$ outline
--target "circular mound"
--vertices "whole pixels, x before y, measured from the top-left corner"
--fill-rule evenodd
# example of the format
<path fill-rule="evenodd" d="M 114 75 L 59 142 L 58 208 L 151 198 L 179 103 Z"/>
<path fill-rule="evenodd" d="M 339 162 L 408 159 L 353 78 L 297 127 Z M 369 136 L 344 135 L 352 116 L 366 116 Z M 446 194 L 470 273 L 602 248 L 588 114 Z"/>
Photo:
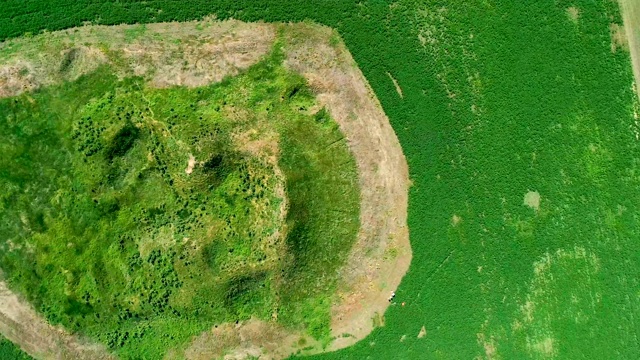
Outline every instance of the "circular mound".
<path fill-rule="evenodd" d="M 2 165 L 6 175 L 2 179 L 5 201 L 3 234 L 9 237 L 0 260 L 12 286 L 28 297 L 51 322 L 96 339 L 125 357 L 140 353 L 161 357 L 169 348 L 177 348 L 215 324 L 258 318 L 296 327 L 302 326 L 316 339 L 329 338 L 331 305 L 328 299 L 336 287 L 335 270 L 344 262 L 357 235 L 359 206 L 356 165 L 337 126 L 308 89 L 303 78 L 285 69 L 277 49 L 268 57 L 239 76 L 208 87 L 155 89 L 146 87 L 142 78 L 116 79 L 107 65 L 65 86 L 49 87 L 36 93 L 3 100 L 0 109 L 8 121 L 2 125 L 3 140 L 14 159 Z"/>
<path fill-rule="evenodd" d="M 227 355 L 243 358 L 252 356 L 285 357 L 294 352 L 306 354 L 349 346 L 383 322 L 389 290 L 397 286 L 411 259 L 406 226 L 407 168 L 399 144 L 380 106 L 337 34 L 328 28 L 308 24 L 280 25 L 205 21 L 182 24 L 154 24 L 147 26 L 87 27 L 15 41 L 21 52 L 12 52 L 13 43 L 5 44 L 7 58 L 0 57 L 0 74 L 10 78 L 0 83 L 0 99 L 2 143 L 10 159 L 0 163 L 3 188 L 0 232 L 5 238 L 0 263 L 11 291 L 0 278 L 0 331 L 36 356 L 71 358 L 147 357 L 156 358 L 214 358 Z M 14 294 L 25 295 L 39 313 Z"/>

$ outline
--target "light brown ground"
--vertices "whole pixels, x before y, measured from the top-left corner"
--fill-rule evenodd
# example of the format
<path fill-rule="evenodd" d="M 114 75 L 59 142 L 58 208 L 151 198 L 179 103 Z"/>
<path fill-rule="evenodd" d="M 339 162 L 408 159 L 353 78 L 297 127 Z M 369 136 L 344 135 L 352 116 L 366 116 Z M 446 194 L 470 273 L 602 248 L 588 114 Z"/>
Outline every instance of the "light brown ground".
<path fill-rule="evenodd" d="M 567 8 L 567 14 L 570 20 L 576 24 L 577 24 L 580 17 L 580 10 L 576 7 L 572 6 L 572 7 Z"/>
<path fill-rule="evenodd" d="M 373 328 L 373 318 L 376 313 L 383 314 L 389 304 L 388 299 L 390 292 L 396 290 L 412 259 L 407 223 L 408 185 L 408 167 L 397 138 L 376 97 L 346 48 L 340 40 L 334 47 L 330 38 L 339 36 L 329 28 L 306 24 L 296 24 L 286 47 L 286 65 L 304 76 L 321 104 L 325 105 L 344 133 L 358 166 L 361 192 L 361 229 L 350 257 L 341 273 L 343 284 L 333 308 L 332 334 L 338 338 L 328 348 L 334 350 L 346 347 L 365 337 Z M 384 256 L 392 252 L 396 256 Z"/>
<path fill-rule="evenodd" d="M 633 70 L 636 82 L 636 92 L 640 98 L 640 37 L 640 1 L 636 0 L 619 0 L 627 40 L 629 45 L 629 49 L 631 57 Z"/>
<path fill-rule="evenodd" d="M 524 195 L 523 204 L 537 211 L 539 210 L 541 197 L 540 198 L 540 194 L 536 191 L 529 191 Z"/>
<path fill-rule="evenodd" d="M 614 53 L 619 49 L 628 50 L 628 44 L 624 26 L 615 23 L 611 23 L 609 27 L 610 31 L 611 39 L 611 52 Z"/>
<path fill-rule="evenodd" d="M 257 62 L 270 51 L 275 38 L 275 26 L 271 24 L 207 20 L 199 22 L 147 24 L 143 27 L 139 25 L 103 26 L 86 26 L 37 36 L 27 39 L 14 39 L 0 44 L 0 97 L 12 96 L 66 80 L 74 80 L 84 74 L 91 72 L 101 64 L 108 62 L 113 66 L 121 77 L 136 75 L 146 77 L 152 87 L 165 87 L 179 85 L 195 87 L 221 81 L 226 76 L 233 76 Z M 60 71 L 62 61 L 71 48 L 78 54 L 68 71 Z"/>
<path fill-rule="evenodd" d="M 371 332 L 375 319 L 381 327 L 390 292 L 397 288 L 411 261 L 411 251 L 407 226 L 408 168 L 398 140 L 372 90 L 336 33 L 329 28 L 310 24 L 278 25 L 284 34 L 285 65 L 305 77 L 321 105 L 325 106 L 340 126 L 357 163 L 361 193 L 361 227 L 348 261 L 340 273 L 341 282 L 332 309 L 332 335 L 336 337 L 326 350 L 335 350 L 351 345 Z M 86 27 L 48 34 L 46 39 L 38 37 L 30 40 L 40 45 L 18 55 L 11 49 L 23 40 L 17 39 L 0 46 L 0 71 L 0 97 L 8 96 L 77 77 L 94 69 L 99 63 L 109 62 L 124 76 L 135 74 L 145 77 L 151 85 L 161 87 L 174 85 L 199 86 L 218 81 L 227 75 L 233 75 L 256 62 L 269 51 L 275 39 L 276 25 L 264 24 L 248 24 L 236 21 L 217 22 L 207 21 L 182 24 L 153 24 L 145 26 Z M 222 357 L 233 359 L 260 355 L 264 358 L 282 358 L 293 352 L 314 353 L 322 351 L 318 343 L 310 339 L 301 331 L 285 330 L 274 322 L 253 320 L 240 324 L 223 324 L 197 337 L 184 353 L 172 352 L 167 355 L 168 360 L 184 356 L 195 359 Z M 62 333 L 38 331 L 41 336 L 32 341 L 26 324 L 4 321 L 14 307 L 30 308 L 26 302 L 15 299 L 10 307 L 0 296 L 0 331 L 27 351 L 40 357 L 55 358 L 58 350 L 48 345 L 55 343 L 67 350 L 86 349 Z M 88 60 L 76 63 L 64 74 L 59 73 L 59 66 L 68 48 L 79 48 L 80 58 L 95 58 L 94 64 Z M 50 326 L 32 310 L 30 318 L 19 318 L 37 329 L 45 329 Z M 261 148 L 266 144 L 246 142 L 245 146 Z M 22 333 L 10 336 L 14 328 L 25 328 Z M 94 356 L 91 348 L 84 356 Z M 5 289 L 6 297 L 14 296 Z M 186 171 L 192 166 L 189 158 Z M 236 139 L 242 142 L 243 133 Z"/>
<path fill-rule="evenodd" d="M 419 334 L 418 332 L 417 338 L 424 338 L 427 334 L 427 332 L 425 326 L 421 326 L 423 327 L 421 328 Z"/>
<path fill-rule="evenodd" d="M 102 346 L 88 343 L 70 334 L 62 329 L 47 324 L 42 318 L 27 302 L 17 296 L 8 289 L 0 273 L 0 333 L 17 344 L 28 353 L 38 359 L 83 359 L 90 360 L 113 359 Z"/>

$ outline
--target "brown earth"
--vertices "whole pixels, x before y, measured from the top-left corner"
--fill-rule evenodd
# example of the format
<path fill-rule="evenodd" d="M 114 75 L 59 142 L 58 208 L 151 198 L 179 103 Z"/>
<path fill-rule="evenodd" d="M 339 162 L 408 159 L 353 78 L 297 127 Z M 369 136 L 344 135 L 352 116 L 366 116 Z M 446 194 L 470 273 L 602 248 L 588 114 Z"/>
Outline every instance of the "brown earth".
<path fill-rule="evenodd" d="M 340 272 L 339 290 L 334 299 L 331 329 L 335 339 L 325 350 L 335 350 L 349 346 L 368 335 L 375 326 L 383 326 L 389 294 L 397 288 L 411 261 L 411 251 L 407 226 L 408 168 L 398 140 L 373 92 L 336 32 L 326 27 L 304 23 L 283 25 L 206 20 L 201 22 L 153 24 L 142 26 L 89 26 L 23 39 L 11 40 L 0 45 L 0 97 L 10 96 L 66 80 L 72 80 L 106 62 L 115 67 L 121 76 L 139 75 L 145 77 L 150 85 L 160 87 L 179 85 L 194 87 L 222 80 L 226 75 L 233 75 L 259 61 L 272 48 L 277 32 L 282 33 L 286 67 L 303 74 L 321 105 L 326 107 L 338 124 L 357 163 L 361 193 L 361 227 L 347 263 Z M 274 321 L 253 320 L 238 324 L 222 324 L 197 337 L 184 352 L 169 352 L 167 359 L 184 357 L 194 359 L 222 357 L 232 359 L 259 356 L 263 358 L 283 358 L 294 352 L 315 353 L 323 351 L 320 344 L 306 336 L 303 330 L 284 329 Z M 0 283 L 0 332 L 38 358 L 65 358 L 69 353 L 74 358 L 109 358 L 101 347 L 84 345 L 81 340 L 51 326 L 22 300 Z M 238 134 L 237 140 L 248 148 L 262 150 L 273 147 L 270 140 L 245 141 L 251 134 Z M 61 74 L 60 65 L 71 49 L 79 49 L 70 69 Z M 189 158 L 186 172 L 198 163 Z M 19 53 L 12 49 L 22 47 Z"/>
<path fill-rule="evenodd" d="M 619 0 L 619 2 L 624 23 L 625 32 L 631 57 L 633 71 L 635 78 L 636 87 L 635 88 L 640 100 L 640 92 L 638 88 L 640 85 L 640 2 L 636 0 Z"/>

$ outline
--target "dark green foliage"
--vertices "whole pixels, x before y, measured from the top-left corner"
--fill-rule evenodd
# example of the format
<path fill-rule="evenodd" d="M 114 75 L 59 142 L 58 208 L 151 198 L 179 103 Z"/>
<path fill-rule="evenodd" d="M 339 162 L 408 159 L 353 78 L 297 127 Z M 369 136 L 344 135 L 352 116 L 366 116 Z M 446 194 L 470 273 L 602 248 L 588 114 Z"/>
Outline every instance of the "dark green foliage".
<path fill-rule="evenodd" d="M 81 25 L 83 20 L 110 24 L 194 19 L 209 14 L 251 21 L 298 21 L 309 19 L 337 28 L 390 118 L 408 159 L 413 183 L 410 194 L 409 227 L 414 256 L 411 269 L 396 294 L 407 306 L 392 306 L 385 315 L 385 326 L 352 348 L 318 358 L 363 359 L 473 358 L 486 355 L 485 345 L 492 343 L 499 358 L 540 358 L 535 350 L 544 335 L 554 340 L 555 358 L 640 358 L 636 332 L 638 277 L 638 154 L 633 109 L 638 109 L 627 52 L 610 53 L 609 23 L 620 21 L 616 2 L 603 0 L 480 1 L 404 0 L 393 3 L 378 0 L 356 1 L 187 1 L 104 2 L 56 0 L 28 2 L 13 0 L 3 3 L 0 38 Z M 542 199 L 538 213 L 521 203 L 528 190 L 540 192 Z M 523 308 L 530 301 L 538 305 L 532 324 L 523 322 Z M 543 265 L 548 253 L 552 261 L 546 271 L 551 276 L 536 279 L 534 267 Z M 581 249 L 600 260 L 597 272 L 590 262 L 574 255 Z M 580 9 L 579 21 L 573 24 L 565 10 L 572 5 Z M 400 99 L 388 74 L 394 75 L 405 95 Z M 428 336 L 416 338 L 423 324 Z M 453 228 L 453 214 L 463 219 Z"/>
<path fill-rule="evenodd" d="M 116 157 L 120 157 L 124 155 L 132 148 L 134 143 L 138 137 L 140 132 L 138 128 L 134 126 L 131 122 L 126 122 L 122 128 L 116 133 L 113 139 L 109 140 L 106 149 L 106 155 L 107 159 L 111 161 Z"/>
<path fill-rule="evenodd" d="M 33 358 L 26 354 L 21 349 L 11 342 L 4 337 L 0 336 L 0 359 L 5 360 L 33 360 Z"/>
<path fill-rule="evenodd" d="M 324 123 L 330 120 L 330 116 L 327 110 L 324 107 L 314 115 L 314 119 L 317 121 L 315 122 Z"/>
<path fill-rule="evenodd" d="M 77 48 L 72 48 L 65 54 L 59 70 L 60 73 L 65 73 L 69 71 L 72 66 L 78 55 L 79 51 Z"/>
<path fill-rule="evenodd" d="M 224 293 L 224 301 L 227 306 L 231 306 L 239 304 L 245 304 L 251 300 L 251 293 L 255 292 L 258 288 L 266 286 L 265 282 L 267 279 L 267 275 L 264 271 L 256 274 L 245 275 L 233 278 L 228 281 Z"/>

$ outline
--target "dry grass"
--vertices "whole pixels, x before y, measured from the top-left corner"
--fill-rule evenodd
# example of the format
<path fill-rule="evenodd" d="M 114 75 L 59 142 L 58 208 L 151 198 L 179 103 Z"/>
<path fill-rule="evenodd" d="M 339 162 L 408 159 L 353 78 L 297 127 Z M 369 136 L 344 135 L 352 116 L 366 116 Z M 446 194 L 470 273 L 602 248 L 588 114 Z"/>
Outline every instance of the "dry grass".
<path fill-rule="evenodd" d="M 567 14 L 569 18 L 573 23 L 577 24 L 579 20 L 580 16 L 580 10 L 577 8 L 572 6 L 572 7 L 567 8 Z"/>
<path fill-rule="evenodd" d="M 640 85 L 640 1 L 634 0 L 619 0 L 621 10 L 624 22 L 624 26 L 629 49 L 631 57 L 633 70 L 636 82 L 636 90 Z M 640 92 L 636 91 L 640 100 Z"/>
<path fill-rule="evenodd" d="M 140 25 L 100 26 L 89 26 L 41 35 L 28 39 L 14 39 L 0 45 L 0 97 L 12 96 L 66 80 L 74 80 L 105 63 L 109 63 L 121 77 L 136 75 L 146 78 L 151 86 L 161 88 L 178 85 L 195 87 L 221 81 L 225 77 L 234 75 L 256 63 L 269 52 L 275 38 L 274 25 L 262 23 L 249 24 L 237 21 L 216 22 L 211 20 L 197 22 L 148 24 L 133 39 L 130 34 Z M 8 50 L 17 46 L 22 50 L 15 54 Z M 3 54 L 4 49 L 8 55 Z"/>
<path fill-rule="evenodd" d="M 417 336 L 418 339 L 424 338 L 427 334 L 427 332 L 425 326 L 422 326 Z"/>
<path fill-rule="evenodd" d="M 615 53 L 618 49 L 629 50 L 629 44 L 628 44 L 624 26 L 615 23 L 611 23 L 609 27 L 610 31 L 611 39 L 611 53 Z"/>
<path fill-rule="evenodd" d="M 373 328 L 375 313 L 383 314 L 389 305 L 388 298 L 389 291 L 395 290 L 408 269 L 412 257 L 407 224 L 408 184 L 408 167 L 398 140 L 373 92 L 344 45 L 341 41 L 330 41 L 338 36 L 329 28 L 306 24 L 296 24 L 287 28 L 286 65 L 304 76 L 316 94 L 319 102 L 327 108 L 344 133 L 357 164 L 361 193 L 361 229 L 346 265 L 341 272 L 342 284 L 333 308 L 332 335 L 337 338 L 330 346 L 331 351 L 351 345 L 369 334 Z M 396 249 L 397 257 L 385 257 L 387 249 Z"/>
<path fill-rule="evenodd" d="M 529 191 L 524 195 L 523 204 L 537 211 L 539 210 L 541 197 L 539 193 L 535 191 Z"/>

